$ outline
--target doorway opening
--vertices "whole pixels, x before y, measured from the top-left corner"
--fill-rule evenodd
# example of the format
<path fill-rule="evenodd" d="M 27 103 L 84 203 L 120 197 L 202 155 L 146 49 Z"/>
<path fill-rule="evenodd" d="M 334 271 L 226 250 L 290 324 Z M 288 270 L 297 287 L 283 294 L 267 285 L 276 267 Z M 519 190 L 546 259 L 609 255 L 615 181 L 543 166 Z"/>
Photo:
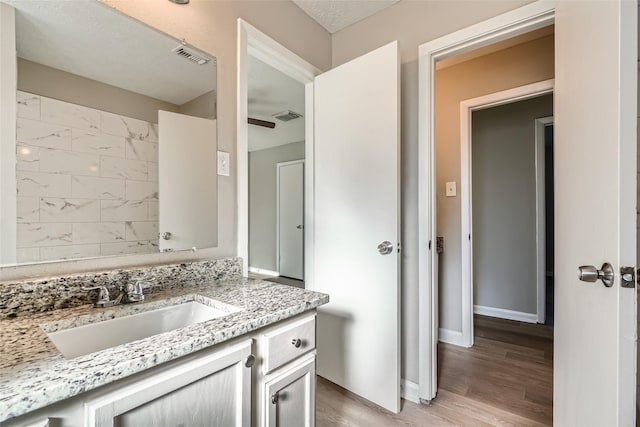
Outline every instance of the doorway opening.
<path fill-rule="evenodd" d="M 547 197 L 554 193 L 546 188 L 545 127 L 553 121 L 553 25 L 512 39 L 436 63 L 435 92 L 435 211 L 437 236 L 440 241 L 436 272 L 439 307 L 438 390 L 454 393 L 537 422 L 550 423 L 552 418 L 553 378 L 553 329 L 540 323 L 546 323 L 547 268 L 546 225 L 553 223 L 553 213 L 546 214 Z M 525 65 L 521 59 L 526 57 L 533 63 Z M 482 366 L 468 361 L 482 359 Z"/>
<path fill-rule="evenodd" d="M 243 259 L 243 275 L 301 287 L 311 287 L 313 275 L 313 139 L 313 81 L 319 70 L 243 20 L 238 19 L 238 103 L 237 126 L 238 222 L 238 256 Z M 296 193 L 295 204 L 289 203 L 297 214 L 278 221 L 280 184 L 278 177 L 279 164 L 302 160 L 302 178 L 297 172 L 294 178 L 285 179 L 289 184 L 282 196 L 286 199 L 292 188 Z M 287 265 L 296 265 L 295 273 L 286 272 L 290 277 L 280 276 L 280 244 L 287 234 L 283 231 L 290 231 L 284 250 Z M 294 255 L 287 255 L 288 244 L 293 241 L 295 246 Z"/>
<path fill-rule="evenodd" d="M 305 88 L 303 84 L 253 56 L 249 53 L 248 68 L 248 142 L 249 245 L 248 262 L 250 276 L 298 287 L 304 287 L 304 180 L 305 134 L 304 110 L 305 106 Z"/>

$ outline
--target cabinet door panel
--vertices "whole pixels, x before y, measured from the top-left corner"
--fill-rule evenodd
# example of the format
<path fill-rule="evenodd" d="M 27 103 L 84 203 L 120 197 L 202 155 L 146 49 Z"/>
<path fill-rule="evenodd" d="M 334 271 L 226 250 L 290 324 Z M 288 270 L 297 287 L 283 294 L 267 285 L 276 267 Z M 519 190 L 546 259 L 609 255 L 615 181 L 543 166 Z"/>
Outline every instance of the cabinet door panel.
<path fill-rule="evenodd" d="M 301 426 L 313 427 L 315 420 L 315 352 L 284 368 L 282 372 L 268 380 L 265 384 L 264 400 L 265 416 L 265 425 L 271 427 L 297 427 Z"/>
<path fill-rule="evenodd" d="M 192 359 L 186 362 L 90 401 L 85 404 L 85 426 L 93 427 L 172 426 L 199 427 L 226 426 L 245 427 L 250 426 L 251 408 L 251 370 L 245 366 L 245 360 L 251 351 L 251 339 L 224 349 Z"/>
<path fill-rule="evenodd" d="M 242 425 L 239 418 L 242 414 L 236 410 L 238 399 L 242 399 L 241 388 L 242 384 L 238 383 L 237 367 L 233 366 L 217 372 L 145 404 L 139 406 L 121 415 L 116 417 L 115 425 L 119 427 L 160 426 L 209 427 L 217 426 L 222 427 Z"/>

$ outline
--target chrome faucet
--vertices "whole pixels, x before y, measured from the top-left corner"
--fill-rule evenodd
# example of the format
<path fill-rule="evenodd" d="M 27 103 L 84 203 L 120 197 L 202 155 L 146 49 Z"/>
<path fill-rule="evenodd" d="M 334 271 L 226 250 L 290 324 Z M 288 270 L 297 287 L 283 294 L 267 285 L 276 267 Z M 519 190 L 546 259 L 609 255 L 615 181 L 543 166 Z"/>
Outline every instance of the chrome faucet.
<path fill-rule="evenodd" d="M 119 295 L 113 300 L 111 300 L 109 292 L 106 286 L 85 287 L 81 288 L 86 291 L 99 290 L 98 298 L 94 303 L 94 307 L 99 308 L 111 307 L 112 306 L 129 303 L 139 302 L 144 300 L 143 285 L 145 282 L 139 279 L 135 284 L 131 283 L 126 283 L 128 284 L 119 287 Z"/>

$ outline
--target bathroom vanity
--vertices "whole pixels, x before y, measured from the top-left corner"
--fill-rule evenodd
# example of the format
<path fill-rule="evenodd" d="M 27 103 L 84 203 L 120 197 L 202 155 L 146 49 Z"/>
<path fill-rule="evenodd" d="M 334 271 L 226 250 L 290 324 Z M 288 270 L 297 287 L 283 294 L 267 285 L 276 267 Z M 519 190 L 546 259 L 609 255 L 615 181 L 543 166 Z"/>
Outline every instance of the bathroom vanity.
<path fill-rule="evenodd" d="M 141 426 L 182 425 L 189 426 L 314 425 L 315 363 L 315 312 L 317 307 L 328 302 L 328 295 L 236 276 L 221 280 L 179 279 L 146 294 L 145 302 L 98 309 L 88 304 L 1 320 L 0 331 L 3 347 L 0 365 L 0 426 Z M 86 342 L 96 338 L 82 332 L 84 328 L 117 320 L 123 329 L 143 329 L 138 316 L 154 316 L 154 323 L 161 323 L 156 314 L 160 311 L 184 311 L 185 304 L 198 304 L 220 311 L 214 318 L 82 355 Z M 81 355 L 64 357 L 47 335 L 59 331 L 79 332 L 75 339 Z M 106 340 L 118 335 L 117 329 L 100 331 Z"/>

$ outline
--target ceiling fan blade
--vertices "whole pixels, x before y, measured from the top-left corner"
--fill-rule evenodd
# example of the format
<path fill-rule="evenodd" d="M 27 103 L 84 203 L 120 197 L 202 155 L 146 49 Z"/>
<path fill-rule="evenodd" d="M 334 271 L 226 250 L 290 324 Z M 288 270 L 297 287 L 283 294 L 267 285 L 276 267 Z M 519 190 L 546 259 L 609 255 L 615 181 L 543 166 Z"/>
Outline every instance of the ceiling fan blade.
<path fill-rule="evenodd" d="M 266 121 L 258 119 L 252 118 L 248 118 L 248 123 L 253 125 L 260 126 L 273 129 L 274 128 L 275 128 L 276 123 L 274 122 Z"/>

